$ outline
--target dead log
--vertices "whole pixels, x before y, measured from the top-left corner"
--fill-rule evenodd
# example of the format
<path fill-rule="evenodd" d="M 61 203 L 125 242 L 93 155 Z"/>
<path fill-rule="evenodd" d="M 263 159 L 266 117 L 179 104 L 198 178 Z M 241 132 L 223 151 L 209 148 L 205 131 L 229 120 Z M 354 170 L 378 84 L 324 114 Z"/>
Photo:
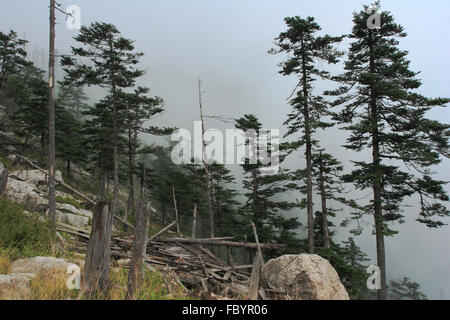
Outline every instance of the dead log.
<path fill-rule="evenodd" d="M 261 268 L 264 267 L 264 261 L 262 253 L 261 246 L 259 242 L 259 238 L 257 232 L 256 227 L 253 221 L 251 224 L 253 228 L 254 235 L 257 247 L 258 253 L 259 257 L 260 256 L 259 260 L 261 265 Z"/>
<path fill-rule="evenodd" d="M 144 272 L 143 267 L 145 258 L 146 246 L 148 238 L 148 230 L 149 216 L 145 199 L 139 203 L 139 208 L 136 219 L 135 232 L 132 251 L 131 263 L 128 278 L 127 295 L 127 299 L 133 300 L 136 290 L 141 284 L 144 278 Z"/>
<path fill-rule="evenodd" d="M 99 202 L 94 209 L 92 231 L 88 243 L 86 256 L 85 273 L 82 283 L 82 291 L 84 295 L 91 296 L 101 294 L 107 290 L 109 285 L 110 254 L 113 217 L 112 207 L 110 202 Z"/>
<path fill-rule="evenodd" d="M 150 242 L 152 241 L 158 237 L 162 234 L 169 230 L 171 228 L 179 222 L 176 220 L 161 230 L 151 237 L 150 238 L 148 241 Z"/>
<path fill-rule="evenodd" d="M 251 300 L 258 300 L 259 292 L 260 275 L 261 265 L 261 261 L 260 263 L 261 257 L 259 253 L 255 256 L 252 273 L 250 279 L 249 288 L 248 299 Z"/>
<path fill-rule="evenodd" d="M 160 242 L 175 243 L 177 242 L 182 243 L 193 244 L 206 245 L 204 244 L 211 245 L 221 246 L 238 247 L 243 247 L 255 249 L 259 249 L 257 243 L 237 242 L 221 240 L 211 240 L 195 239 L 173 238 L 164 238 L 159 240 Z M 258 245 L 261 249 L 280 249 L 285 247 L 285 245 L 279 244 L 265 244 L 263 243 Z"/>

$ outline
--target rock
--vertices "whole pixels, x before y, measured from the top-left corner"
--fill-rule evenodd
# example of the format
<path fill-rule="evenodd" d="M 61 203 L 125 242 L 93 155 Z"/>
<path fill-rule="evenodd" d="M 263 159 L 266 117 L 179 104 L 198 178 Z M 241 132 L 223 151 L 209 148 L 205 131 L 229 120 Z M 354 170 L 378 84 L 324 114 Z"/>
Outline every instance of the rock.
<path fill-rule="evenodd" d="M 43 197 L 39 195 L 36 191 L 36 187 L 32 184 L 26 181 L 22 181 L 13 179 L 11 174 L 10 176 L 11 179 L 8 180 L 8 184 L 6 190 L 6 194 L 15 201 L 25 205 L 32 211 L 38 211 L 45 210 L 48 205 L 48 201 Z"/>
<path fill-rule="evenodd" d="M 15 155 L 11 154 L 7 156 L 7 159 L 13 163 L 15 163 L 17 158 Z"/>
<path fill-rule="evenodd" d="M 120 259 L 116 261 L 117 266 L 121 267 L 125 267 L 129 265 L 130 265 L 131 261 L 130 259 Z"/>
<path fill-rule="evenodd" d="M 30 281 L 36 276 L 31 273 L 20 273 L 18 274 L 0 275 L 0 300 L 20 300 L 29 299 L 31 296 Z"/>
<path fill-rule="evenodd" d="M 34 258 L 20 259 L 13 262 L 10 267 L 9 273 L 33 273 L 37 275 L 41 274 L 48 275 L 65 274 L 70 264 L 66 260 L 52 257 L 36 257 Z"/>
<path fill-rule="evenodd" d="M 285 255 L 278 258 L 268 261 L 262 270 L 263 276 L 269 284 L 275 288 L 284 290 L 287 298 L 299 300 L 349 300 L 349 296 L 336 271 L 327 260 L 317 255 L 302 254 L 300 255 Z"/>
<path fill-rule="evenodd" d="M 63 213 L 58 210 L 55 211 L 57 221 L 61 223 L 68 224 L 69 224 L 79 229 L 88 230 L 89 228 L 89 218 L 87 217 L 74 214 L 67 213 Z"/>
<path fill-rule="evenodd" d="M 81 209 L 79 209 L 72 205 L 64 203 L 56 203 L 56 209 L 68 211 L 73 213 L 79 215 L 92 219 L 92 212 L 87 210 Z"/>
<path fill-rule="evenodd" d="M 39 170 L 21 170 L 17 171 L 11 172 L 11 176 L 12 175 L 35 186 L 42 184 L 46 185 L 47 183 L 47 175 L 42 172 Z M 55 174 L 57 180 L 62 181 L 62 175 L 61 171 L 57 170 Z"/>

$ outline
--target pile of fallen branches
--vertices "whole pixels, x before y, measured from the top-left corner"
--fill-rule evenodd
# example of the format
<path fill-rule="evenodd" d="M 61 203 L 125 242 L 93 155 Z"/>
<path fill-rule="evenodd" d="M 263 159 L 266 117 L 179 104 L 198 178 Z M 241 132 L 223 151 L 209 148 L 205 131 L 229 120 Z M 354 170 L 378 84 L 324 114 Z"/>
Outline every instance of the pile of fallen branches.
<path fill-rule="evenodd" d="M 200 289 L 203 293 L 217 296 L 244 299 L 249 297 L 250 277 L 255 265 L 244 265 L 238 266 L 230 265 L 212 253 L 205 245 L 228 246 L 254 248 L 268 248 L 272 249 L 280 247 L 280 245 L 237 242 L 230 241 L 230 238 L 197 239 L 173 238 L 160 238 L 156 239 L 152 237 L 147 244 L 145 262 L 150 269 L 155 268 L 170 271 L 174 276 L 177 282 L 188 288 Z M 118 237 L 112 237 L 111 256 L 115 259 L 126 259 L 131 258 L 132 239 L 125 239 Z M 81 252 L 85 252 L 87 243 L 89 239 L 89 232 L 59 223 L 56 230 L 75 236 L 79 241 L 75 249 Z"/>

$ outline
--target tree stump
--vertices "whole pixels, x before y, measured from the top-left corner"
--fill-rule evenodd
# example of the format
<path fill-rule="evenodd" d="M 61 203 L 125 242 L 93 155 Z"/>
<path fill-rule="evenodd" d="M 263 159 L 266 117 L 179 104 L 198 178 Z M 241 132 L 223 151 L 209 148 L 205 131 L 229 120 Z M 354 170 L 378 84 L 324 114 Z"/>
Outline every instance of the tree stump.
<path fill-rule="evenodd" d="M 5 191 L 7 186 L 8 178 L 8 171 L 1 162 L 0 164 L 0 197 Z"/>
<path fill-rule="evenodd" d="M 128 284 L 127 299 L 134 299 L 135 292 L 142 282 L 144 278 L 144 262 L 147 242 L 148 240 L 148 234 L 149 214 L 147 209 L 146 200 L 140 202 L 139 207 L 136 218 L 135 233 L 133 243 L 131 263 L 128 278 Z"/>
<path fill-rule="evenodd" d="M 113 220 L 113 216 L 112 204 L 109 202 L 99 202 L 94 209 L 92 230 L 88 244 L 86 257 L 85 272 L 82 283 L 82 293 L 88 296 L 103 295 L 109 288 L 110 253 Z"/>

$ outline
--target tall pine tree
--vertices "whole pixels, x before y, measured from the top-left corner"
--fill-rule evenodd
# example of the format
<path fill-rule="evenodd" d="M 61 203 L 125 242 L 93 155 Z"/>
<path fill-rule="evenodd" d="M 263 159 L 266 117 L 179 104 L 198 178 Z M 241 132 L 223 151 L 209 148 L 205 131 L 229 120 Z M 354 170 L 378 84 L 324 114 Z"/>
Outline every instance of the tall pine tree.
<path fill-rule="evenodd" d="M 300 79 L 293 93 L 294 97 L 290 102 L 293 108 L 292 112 L 288 115 L 288 119 L 285 123 L 288 127 L 288 132 L 286 136 L 300 134 L 300 137 L 289 146 L 295 150 L 301 147 L 305 147 L 306 171 L 306 181 L 308 233 L 308 247 L 310 253 L 314 253 L 314 230 L 312 164 L 312 150 L 314 142 L 313 134 L 318 128 L 326 128 L 333 125 L 323 121 L 323 117 L 327 112 L 327 103 L 321 96 L 314 93 L 314 83 L 321 78 L 329 78 L 329 74 L 321 67 L 322 63 L 336 64 L 341 53 L 333 47 L 341 41 L 343 37 L 332 37 L 328 35 L 321 36 L 317 35 L 321 28 L 312 17 L 304 19 L 297 16 L 285 18 L 288 30 L 281 33 L 276 40 L 277 49 L 273 49 L 268 53 L 285 53 L 289 55 L 287 60 L 282 63 L 280 74 L 288 76 L 295 75 Z"/>
<path fill-rule="evenodd" d="M 366 150 L 371 152 L 371 160 L 354 162 L 356 169 L 344 178 L 348 182 L 353 182 L 358 189 L 370 188 L 374 194 L 370 205 L 366 206 L 366 213 L 374 215 L 378 265 L 381 270 L 381 289 L 378 297 L 385 300 L 387 296 L 386 276 L 385 237 L 396 233 L 387 226 L 389 222 L 398 221 L 402 222 L 403 218 L 401 205 L 404 198 L 416 194 L 420 197 L 419 221 L 432 228 L 443 226 L 442 222 L 434 218 L 449 217 L 449 210 L 436 200 L 449 201 L 443 189 L 445 182 L 432 179 L 429 168 L 441 162 L 440 155 L 448 156 L 448 139 L 450 126 L 426 118 L 426 114 L 433 106 L 444 106 L 450 99 L 429 99 L 415 92 L 422 84 L 416 77 L 418 73 L 410 70 L 406 52 L 399 48 L 399 39 L 406 36 L 403 27 L 396 23 L 389 12 L 381 12 L 381 29 L 369 29 L 366 24 L 371 14 L 366 5 L 363 11 L 354 13 L 354 27 L 349 37 L 352 41 L 345 66 L 346 72 L 335 79 L 343 84 L 336 90 L 326 93 L 340 97 L 333 103 L 343 109 L 336 116 L 351 133 L 346 147 L 357 152 Z"/>

